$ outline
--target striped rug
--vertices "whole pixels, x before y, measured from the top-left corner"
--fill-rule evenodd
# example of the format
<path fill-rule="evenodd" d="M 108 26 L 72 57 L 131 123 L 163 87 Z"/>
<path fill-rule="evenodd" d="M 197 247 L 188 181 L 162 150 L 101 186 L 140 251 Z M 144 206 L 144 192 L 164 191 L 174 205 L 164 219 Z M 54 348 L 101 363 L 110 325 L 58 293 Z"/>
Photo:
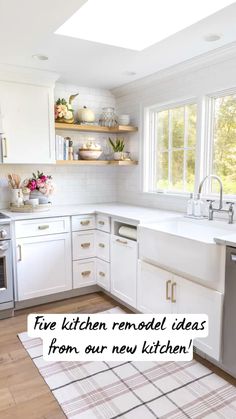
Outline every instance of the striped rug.
<path fill-rule="evenodd" d="M 214 419 L 220 418 L 231 419 L 236 419 L 236 388 L 212 372 L 207 368 L 194 360 L 190 362 L 166 362 L 162 363 L 146 362 L 125 362 L 121 363 L 113 362 L 47 362 L 42 359 L 42 340 L 37 338 L 29 338 L 26 332 L 19 334 L 20 340 L 63 410 L 67 418 L 78 419 L 113 419 L 117 418 L 132 419 L 151 419 L 155 418 L 166 419 L 199 419 L 203 418 Z M 106 311 L 106 313 L 124 313 L 119 307 Z"/>

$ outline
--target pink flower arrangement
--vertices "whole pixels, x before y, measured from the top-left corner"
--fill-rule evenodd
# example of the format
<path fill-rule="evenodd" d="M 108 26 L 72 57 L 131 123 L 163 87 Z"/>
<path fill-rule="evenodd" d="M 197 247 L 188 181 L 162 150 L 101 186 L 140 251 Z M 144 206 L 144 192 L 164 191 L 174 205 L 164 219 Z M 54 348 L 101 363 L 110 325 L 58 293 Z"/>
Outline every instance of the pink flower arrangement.
<path fill-rule="evenodd" d="M 38 171 L 37 170 L 37 174 L 33 173 L 32 176 L 34 177 L 25 180 L 24 182 L 24 186 L 30 190 L 32 192 L 36 190 L 40 191 L 44 195 L 48 196 L 53 193 L 54 187 L 53 189 L 52 181 L 52 177 L 48 175 L 44 175 L 44 174 Z"/>

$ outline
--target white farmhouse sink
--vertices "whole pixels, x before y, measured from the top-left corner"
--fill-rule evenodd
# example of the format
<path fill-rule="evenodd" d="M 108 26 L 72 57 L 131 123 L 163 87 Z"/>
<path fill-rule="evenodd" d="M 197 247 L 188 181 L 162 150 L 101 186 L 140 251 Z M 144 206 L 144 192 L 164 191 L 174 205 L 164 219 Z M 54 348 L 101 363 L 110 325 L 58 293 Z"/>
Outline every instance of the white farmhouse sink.
<path fill-rule="evenodd" d="M 223 283 L 225 264 L 225 247 L 215 243 L 214 237 L 222 237 L 228 234 L 235 227 L 228 226 L 226 222 L 213 222 L 206 220 L 194 220 L 182 218 L 178 218 L 162 222 L 139 226 L 139 257 L 176 273 L 205 283 L 217 289 L 217 284 Z"/>

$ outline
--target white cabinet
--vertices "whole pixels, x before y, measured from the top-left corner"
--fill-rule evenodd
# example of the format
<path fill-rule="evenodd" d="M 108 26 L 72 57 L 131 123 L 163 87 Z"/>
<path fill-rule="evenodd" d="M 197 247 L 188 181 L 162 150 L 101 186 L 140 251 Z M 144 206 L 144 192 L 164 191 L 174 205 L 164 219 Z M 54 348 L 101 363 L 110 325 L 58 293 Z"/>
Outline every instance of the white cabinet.
<path fill-rule="evenodd" d="M 70 233 L 56 234 L 47 236 L 16 239 L 16 254 L 17 260 L 16 264 L 17 278 L 17 293 L 19 301 L 52 294 L 72 289 L 71 249 L 71 245 Z"/>
<path fill-rule="evenodd" d="M 99 258 L 108 262 L 110 261 L 110 234 L 104 232 L 98 231 L 96 231 L 96 256 Z"/>
<path fill-rule="evenodd" d="M 88 258 L 95 257 L 96 255 L 95 241 L 96 237 L 95 231 L 91 230 L 90 231 L 78 232 L 73 232 L 72 234 L 73 250 L 73 260 L 83 259 Z"/>
<path fill-rule="evenodd" d="M 110 292 L 110 263 L 103 261 L 104 260 L 97 259 L 96 264 L 96 274 L 97 284 L 109 292 Z"/>
<path fill-rule="evenodd" d="M 72 219 L 72 231 L 76 231 L 85 230 L 95 229 L 96 225 L 95 220 L 95 216 L 93 215 L 81 215 L 79 216 L 73 216 Z"/>
<path fill-rule="evenodd" d="M 70 222 L 68 217 L 54 217 L 52 218 L 45 218 L 34 220 L 24 220 L 15 222 L 15 234 L 16 238 L 20 238 L 34 236 L 48 235 L 50 234 L 70 232 Z"/>
<path fill-rule="evenodd" d="M 110 217 L 104 215 L 98 214 L 96 216 L 96 227 L 97 229 L 105 232 L 110 233 Z"/>
<path fill-rule="evenodd" d="M 2 159 L 3 163 L 51 163 L 55 162 L 55 152 L 54 107 L 53 88 L 16 82 L 0 81 L 0 107 L 2 131 Z"/>
<path fill-rule="evenodd" d="M 73 261 L 73 288 L 78 288 L 88 286 L 95 284 L 96 284 L 96 259 L 85 259 L 87 260 L 77 261 Z"/>
<path fill-rule="evenodd" d="M 217 291 L 210 289 L 186 279 L 173 274 L 143 261 L 139 261 L 137 301 L 137 309 L 144 313 L 150 313 L 207 314 L 209 318 L 209 333 L 208 337 L 193 340 L 196 347 L 216 360 L 220 360 L 221 352 L 221 337 L 222 321 L 223 299 L 223 294 Z"/>
<path fill-rule="evenodd" d="M 171 295 L 170 297 L 171 288 L 171 284 L 172 274 L 164 270 L 142 261 L 138 261 L 138 266 L 137 294 L 137 309 L 143 313 L 151 313 L 155 314 L 162 313 L 172 313 Z"/>
<path fill-rule="evenodd" d="M 178 313 L 201 314 L 207 314 L 209 319 L 209 335 L 205 338 L 195 339 L 194 344 L 196 347 L 216 360 L 220 360 L 221 354 L 221 338 L 222 324 L 223 302 L 223 294 L 217 291 L 210 289 L 198 284 L 178 276 L 173 276 L 172 284 L 176 284 L 173 289 L 174 297 L 176 300 L 176 304 L 174 312 Z"/>
<path fill-rule="evenodd" d="M 137 271 L 137 243 L 134 241 L 122 238 L 118 236 L 112 235 L 111 238 L 111 293 L 130 305 L 136 308 L 136 293 Z"/>

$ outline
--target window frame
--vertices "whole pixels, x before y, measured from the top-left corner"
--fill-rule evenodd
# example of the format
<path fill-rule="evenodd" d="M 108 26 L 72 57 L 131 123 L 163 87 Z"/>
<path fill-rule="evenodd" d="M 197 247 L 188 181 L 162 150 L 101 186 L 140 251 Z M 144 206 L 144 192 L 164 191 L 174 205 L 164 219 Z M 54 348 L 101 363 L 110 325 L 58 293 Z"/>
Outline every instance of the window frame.
<path fill-rule="evenodd" d="M 158 141 L 156 141 L 155 126 L 154 119 L 158 117 L 158 113 L 164 111 L 180 107 L 184 107 L 187 105 L 196 105 L 197 109 L 196 139 L 195 151 L 196 155 L 195 166 L 195 185 L 196 183 L 196 173 L 197 151 L 198 147 L 197 143 L 198 131 L 198 97 L 191 97 L 176 101 L 152 106 L 144 108 L 144 139 L 143 160 L 143 192 L 157 194 L 175 196 L 183 196 L 185 197 L 189 195 L 189 191 L 165 190 L 159 190 L 154 187 L 156 176 L 157 165 L 155 164 L 156 160 L 158 145 Z M 191 147 L 185 147 L 186 143 L 186 131 L 184 137 L 184 147 L 176 148 L 172 147 L 168 147 L 167 152 L 180 149 L 180 150 L 184 150 L 184 166 L 186 169 L 186 150 L 193 148 Z M 170 140 L 170 134 L 169 136 L 169 142 Z M 170 120 L 168 122 L 170 125 Z"/>

